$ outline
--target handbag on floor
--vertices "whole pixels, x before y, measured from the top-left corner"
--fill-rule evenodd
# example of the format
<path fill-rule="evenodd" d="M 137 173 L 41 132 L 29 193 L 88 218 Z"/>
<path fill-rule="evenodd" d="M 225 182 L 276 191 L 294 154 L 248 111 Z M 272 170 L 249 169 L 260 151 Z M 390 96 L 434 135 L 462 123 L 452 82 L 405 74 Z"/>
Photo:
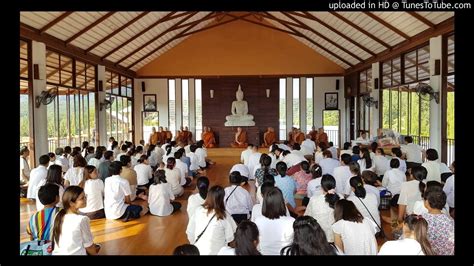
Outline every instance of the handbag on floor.
<path fill-rule="evenodd" d="M 52 242 L 48 240 L 38 240 L 34 241 L 30 241 L 22 243 L 20 243 L 20 255 L 23 256 L 39 256 L 52 255 Z"/>

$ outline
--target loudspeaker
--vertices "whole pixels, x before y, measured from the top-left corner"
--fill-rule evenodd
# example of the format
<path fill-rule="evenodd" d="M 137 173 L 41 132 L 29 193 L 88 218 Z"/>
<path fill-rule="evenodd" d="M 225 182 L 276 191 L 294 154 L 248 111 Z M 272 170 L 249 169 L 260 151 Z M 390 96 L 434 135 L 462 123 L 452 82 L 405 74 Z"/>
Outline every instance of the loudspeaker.
<path fill-rule="evenodd" d="M 145 82 L 143 81 L 142 80 L 141 85 L 142 92 L 145 92 L 146 88 L 145 90 Z"/>
<path fill-rule="evenodd" d="M 336 90 L 339 90 L 339 83 L 340 85 L 339 80 L 338 78 L 336 81 L 336 88 L 335 86 Z"/>
<path fill-rule="evenodd" d="M 379 78 L 375 78 L 374 81 L 374 89 L 379 89 Z"/>

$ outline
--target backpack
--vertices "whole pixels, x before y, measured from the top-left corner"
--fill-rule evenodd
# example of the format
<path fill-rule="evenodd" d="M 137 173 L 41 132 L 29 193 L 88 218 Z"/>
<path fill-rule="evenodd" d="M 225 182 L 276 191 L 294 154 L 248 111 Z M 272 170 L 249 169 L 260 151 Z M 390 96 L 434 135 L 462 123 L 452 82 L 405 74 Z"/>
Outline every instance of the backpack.
<path fill-rule="evenodd" d="M 20 243 L 20 255 L 23 256 L 37 256 L 52 255 L 52 242 L 48 240 L 38 240 L 34 241 L 30 241 L 22 243 Z"/>

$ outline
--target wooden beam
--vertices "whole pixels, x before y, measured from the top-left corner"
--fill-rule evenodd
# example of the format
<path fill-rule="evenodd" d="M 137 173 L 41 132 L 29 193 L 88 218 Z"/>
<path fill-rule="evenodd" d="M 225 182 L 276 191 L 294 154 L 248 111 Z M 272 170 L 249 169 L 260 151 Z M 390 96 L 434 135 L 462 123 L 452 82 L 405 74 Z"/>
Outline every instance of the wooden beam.
<path fill-rule="evenodd" d="M 70 43 L 77 38 L 97 25 L 108 18 L 114 14 L 116 13 L 114 12 L 108 12 L 100 18 L 89 25 L 87 26 L 83 29 L 66 40 L 65 43 L 68 44 Z"/>
<path fill-rule="evenodd" d="M 184 23 L 180 24 L 174 28 L 174 30 L 181 29 L 179 28 L 184 28 L 195 23 L 195 21 L 191 21 L 193 22 Z M 214 13 L 214 14 L 210 16 L 203 20 L 204 19 L 199 19 L 200 22 L 207 20 L 213 19 L 217 17 L 218 15 Z"/>
<path fill-rule="evenodd" d="M 131 38 L 130 38 L 126 41 L 122 43 L 118 46 L 111 50 L 101 57 L 101 59 L 105 59 L 106 58 L 131 42 L 137 38 L 150 30 L 159 24 L 164 22 L 168 20 L 173 14 L 178 13 L 175 11 L 169 13 L 163 17 L 147 27 Z"/>
<path fill-rule="evenodd" d="M 356 42 L 351 38 L 336 29 L 330 25 L 321 20 L 310 13 L 306 11 L 305 11 L 303 16 L 299 13 L 293 12 L 288 12 L 286 13 L 291 13 L 292 15 L 296 15 L 302 17 L 315 21 L 327 28 L 331 31 L 342 37 L 348 41 L 349 42 L 363 50 L 368 53 L 372 56 L 375 56 L 375 53 L 364 46 Z"/>
<path fill-rule="evenodd" d="M 391 24 L 390 24 L 378 16 L 374 14 L 371 12 L 364 12 L 364 13 L 384 26 L 395 32 L 399 35 L 403 37 L 404 39 L 409 40 L 411 39 L 411 37 Z"/>
<path fill-rule="evenodd" d="M 223 25 L 240 19 L 240 17 L 245 17 L 250 16 L 250 14 L 246 14 L 239 17 L 230 19 L 226 21 L 220 22 L 216 24 L 211 25 L 194 31 L 188 32 L 184 34 L 181 35 L 181 37 L 183 37 L 194 34 L 198 32 L 204 31 L 209 29 Z"/>
<path fill-rule="evenodd" d="M 66 62 L 62 65 L 59 66 L 59 68 L 55 69 L 52 71 L 50 72 L 52 73 L 47 74 L 46 78 L 49 78 L 53 76 L 60 71 L 71 64 L 73 62 L 73 58 L 70 59 L 70 60 Z"/>
<path fill-rule="evenodd" d="M 140 14 L 114 31 L 103 38 L 99 41 L 94 44 L 85 50 L 86 52 L 87 53 L 88 53 L 96 47 L 98 46 L 115 35 L 134 23 L 146 15 L 150 13 L 149 11 L 145 11 Z"/>
<path fill-rule="evenodd" d="M 133 63 L 127 66 L 127 69 L 129 69 L 141 61 L 154 53 L 158 51 L 169 43 L 177 39 L 182 37 L 182 33 L 183 34 L 187 32 L 197 25 L 203 20 L 207 17 L 211 16 L 214 13 L 212 12 L 209 13 L 203 17 L 201 21 L 196 21 L 195 20 L 196 24 L 191 25 L 182 31 L 180 32 L 172 38 L 162 44 L 137 60 Z"/>
<path fill-rule="evenodd" d="M 291 26 L 288 25 L 281 22 L 278 22 L 289 29 L 298 36 L 305 39 L 321 49 L 325 51 L 331 55 L 335 57 L 346 64 L 350 66 L 354 65 L 352 64 L 345 59 L 340 56 L 336 54 L 330 50 L 319 44 L 317 42 L 303 34 Z M 267 13 L 267 15 L 273 16 L 271 14 Z"/>
<path fill-rule="evenodd" d="M 230 16 L 234 18 L 239 18 L 241 20 L 254 24 L 269 28 L 275 30 L 283 32 L 289 34 L 294 35 L 298 35 L 293 32 L 289 31 L 279 28 L 259 22 L 255 21 L 245 18 L 240 18 L 237 16 L 230 14 L 227 15 Z"/>
<path fill-rule="evenodd" d="M 72 14 L 74 12 L 67 11 L 69 12 L 65 12 L 46 25 L 40 29 L 39 30 L 39 34 L 42 34 L 50 28 L 64 19 L 68 16 Z"/>
<path fill-rule="evenodd" d="M 61 40 L 57 38 L 46 33 L 40 34 L 38 30 L 32 27 L 20 22 L 20 37 L 27 39 L 45 43 L 46 47 L 58 51 L 63 54 L 69 56 L 76 58 L 91 64 L 103 65 L 111 70 L 126 76 L 133 77 L 137 76 L 135 72 L 124 68 L 119 66 L 116 66 L 111 62 L 107 60 L 103 60 L 98 56 L 91 54 L 86 54 L 84 50 L 73 45 L 67 45 Z"/>
<path fill-rule="evenodd" d="M 435 29 L 428 29 L 412 37 L 411 40 L 407 40 L 393 47 L 391 51 L 386 50 L 380 53 L 376 56 L 356 65 L 353 67 L 346 70 L 345 75 L 361 70 L 376 62 L 381 62 L 389 59 L 395 56 L 403 53 L 419 46 L 424 43 L 428 42 L 431 37 L 450 33 L 454 31 L 454 17 L 452 17 L 436 25 Z"/>
<path fill-rule="evenodd" d="M 362 32 L 364 34 L 377 42 L 387 48 L 390 49 L 391 47 L 390 45 L 377 37 L 359 26 L 354 23 L 343 16 L 335 12 L 331 12 L 329 13 L 341 20 L 347 24 L 351 26 L 358 31 Z"/>
<path fill-rule="evenodd" d="M 407 13 L 423 23 L 429 27 L 433 29 L 437 26 L 429 20 L 425 18 L 425 17 L 421 15 L 416 12 L 405 12 Z"/>
<path fill-rule="evenodd" d="M 263 12 L 262 17 L 267 19 L 272 20 L 279 22 L 282 24 L 288 25 L 304 29 L 308 30 L 307 29 L 310 27 L 305 24 L 306 23 L 300 22 L 302 23 L 297 23 L 281 19 L 276 17 L 272 15 L 268 12 Z M 280 12 L 283 13 L 285 12 Z"/>
<path fill-rule="evenodd" d="M 304 28 L 312 32 L 317 36 L 332 44 L 333 45 L 359 61 L 364 61 L 364 60 L 352 52 L 348 50 L 341 45 L 340 45 L 329 38 L 323 35 L 314 29 L 308 26 L 294 17 L 289 14 L 288 14 L 285 12 L 281 12 L 282 14 L 286 16 L 303 26 L 303 28 Z"/>
<path fill-rule="evenodd" d="M 124 56 L 114 63 L 118 65 L 125 60 L 139 51 L 156 41 L 161 37 L 174 30 L 182 23 L 183 23 L 188 20 L 196 14 L 199 12 L 192 12 L 187 16 L 180 20 L 169 28 L 159 34 L 131 52 Z M 209 13 L 210 14 L 213 12 Z"/>

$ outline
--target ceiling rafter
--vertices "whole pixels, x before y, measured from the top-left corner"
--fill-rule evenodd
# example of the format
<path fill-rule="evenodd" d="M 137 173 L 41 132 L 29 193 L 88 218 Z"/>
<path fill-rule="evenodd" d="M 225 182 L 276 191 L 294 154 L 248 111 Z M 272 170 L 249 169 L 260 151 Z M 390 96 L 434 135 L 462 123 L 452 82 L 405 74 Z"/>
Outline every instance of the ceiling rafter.
<path fill-rule="evenodd" d="M 177 11 L 174 11 L 170 12 L 166 15 L 144 29 L 131 38 L 130 38 L 124 42 L 108 52 L 100 58 L 104 59 L 106 58 L 120 49 L 136 39 L 153 28 L 159 24 L 169 20 L 169 18 L 171 18 L 173 14 L 177 13 Z M 186 15 L 187 13 L 188 12 L 183 12 L 185 13 L 178 14 L 175 18 L 179 15 Z"/>
<path fill-rule="evenodd" d="M 106 41 L 115 35 L 120 32 L 124 29 L 131 25 L 143 17 L 150 13 L 150 11 L 145 11 L 140 14 L 117 29 L 91 46 L 85 50 L 87 54 L 88 53 L 92 50 Z"/>
<path fill-rule="evenodd" d="M 219 22 L 219 23 L 204 27 L 200 29 L 182 34 L 181 37 L 183 37 L 194 34 L 195 33 L 203 31 L 216 27 L 232 22 L 238 20 L 242 17 L 243 18 L 251 15 L 250 13 L 248 14 L 246 14 L 239 17 L 230 19 L 225 21 Z"/>
<path fill-rule="evenodd" d="M 433 29 L 437 26 L 429 20 L 425 18 L 425 17 L 421 15 L 416 12 L 405 12 L 407 13 L 423 23 L 429 27 Z"/>
<path fill-rule="evenodd" d="M 174 30 L 181 29 L 179 28 L 184 28 L 190 25 L 194 24 L 195 21 L 191 21 L 193 22 L 183 23 L 175 27 Z M 217 18 L 218 15 L 214 13 L 214 14 L 206 18 L 205 20 L 208 20 L 212 19 Z M 225 15 L 224 16 L 225 18 Z"/>
<path fill-rule="evenodd" d="M 27 62 L 27 66 L 26 66 L 20 70 L 20 75 L 24 74 L 28 69 L 28 64 Z M 48 51 L 46 54 L 45 58 L 46 56 L 46 58 L 53 53 L 52 51 Z"/>
<path fill-rule="evenodd" d="M 306 18 L 315 21 L 329 29 L 331 31 L 342 37 L 348 41 L 349 42 L 363 50 L 372 56 L 375 56 L 375 53 L 366 47 L 361 44 L 354 41 L 354 40 L 338 30 L 316 17 L 310 13 L 306 11 L 302 14 L 295 12 L 286 12 L 288 13 Z"/>
<path fill-rule="evenodd" d="M 109 12 L 107 13 L 89 25 L 72 36 L 65 41 L 66 45 L 70 43 L 74 40 L 88 31 L 100 23 L 108 18 L 114 14 L 116 13 L 114 12 Z"/>
<path fill-rule="evenodd" d="M 122 58 L 115 62 L 115 64 L 119 64 L 139 51 L 156 41 L 161 37 L 172 31 L 174 31 L 178 26 L 186 21 L 187 21 L 196 14 L 198 13 L 197 10 L 196 12 L 192 12 L 187 16 L 177 22 L 169 28 L 159 34 L 131 52 L 124 56 Z"/>
<path fill-rule="evenodd" d="M 308 26 L 294 17 L 289 14 L 288 14 L 285 12 L 280 12 L 284 15 L 288 17 L 298 23 L 302 25 L 303 27 L 304 28 L 310 31 L 316 35 L 317 36 L 323 39 L 331 44 L 335 46 L 347 54 L 361 62 L 364 60 L 355 54 L 329 38 L 323 35 L 314 29 Z"/>
<path fill-rule="evenodd" d="M 241 20 L 258 25 L 282 32 L 293 35 L 297 35 L 293 32 L 289 31 L 273 26 L 269 25 L 256 21 L 251 20 L 246 18 L 240 18 L 237 16 L 232 14 L 228 14 L 228 16 L 235 18 L 239 18 Z"/>
<path fill-rule="evenodd" d="M 313 44 L 326 52 L 331 55 L 335 57 L 346 64 L 346 65 L 353 66 L 353 64 L 349 62 L 345 59 L 333 52 L 321 45 L 317 43 L 317 42 L 303 34 L 291 26 L 287 25 L 283 23 L 279 22 L 280 23 L 295 33 L 300 37 L 305 39 Z M 270 14 L 268 12 L 267 15 L 274 16 Z"/>
<path fill-rule="evenodd" d="M 276 16 L 271 17 L 268 15 L 266 14 L 270 12 L 263 12 L 262 17 L 265 18 L 277 21 L 288 25 L 300 28 L 307 29 L 310 27 L 305 24 L 306 23 L 300 22 L 302 23 L 297 23 L 285 20 L 275 17 Z M 285 12 L 280 12 L 283 13 Z"/>
<path fill-rule="evenodd" d="M 364 13 L 384 26 L 388 28 L 404 38 L 404 39 L 409 40 L 411 39 L 411 37 L 402 31 L 395 27 L 391 24 L 371 12 L 364 12 Z"/>
<path fill-rule="evenodd" d="M 40 29 L 38 30 L 39 34 L 42 34 L 50 28 L 58 23 L 64 19 L 68 16 L 72 14 L 74 12 L 67 11 L 69 12 L 65 12 L 56 18 Z"/>
<path fill-rule="evenodd" d="M 377 42 L 385 47 L 389 49 L 391 49 L 391 46 L 387 43 L 382 40 L 354 23 L 343 16 L 335 12 L 330 12 L 330 14 L 331 14 L 354 28 L 358 31 L 364 34 Z"/>
<path fill-rule="evenodd" d="M 154 49 L 142 57 L 126 67 L 128 70 L 139 62 L 158 51 L 172 41 L 182 37 L 182 33 L 183 34 L 187 32 L 210 16 L 215 12 L 211 12 L 206 15 L 200 20 L 195 21 L 195 24 L 191 25 L 182 31 L 180 32 L 172 38 L 162 44 L 158 47 Z"/>

